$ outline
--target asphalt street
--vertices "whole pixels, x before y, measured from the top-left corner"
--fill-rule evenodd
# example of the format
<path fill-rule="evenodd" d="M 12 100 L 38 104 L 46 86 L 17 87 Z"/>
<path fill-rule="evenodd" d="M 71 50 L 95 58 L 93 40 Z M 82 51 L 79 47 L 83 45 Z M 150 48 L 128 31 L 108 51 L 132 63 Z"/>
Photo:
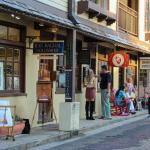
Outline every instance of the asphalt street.
<path fill-rule="evenodd" d="M 111 130 L 100 133 L 87 137 L 80 138 L 79 140 L 72 141 L 68 143 L 65 143 L 61 145 L 48 149 L 51 150 L 150 150 L 150 118 L 145 118 L 145 119 L 126 125 L 124 125 L 120 127 L 115 128 Z"/>

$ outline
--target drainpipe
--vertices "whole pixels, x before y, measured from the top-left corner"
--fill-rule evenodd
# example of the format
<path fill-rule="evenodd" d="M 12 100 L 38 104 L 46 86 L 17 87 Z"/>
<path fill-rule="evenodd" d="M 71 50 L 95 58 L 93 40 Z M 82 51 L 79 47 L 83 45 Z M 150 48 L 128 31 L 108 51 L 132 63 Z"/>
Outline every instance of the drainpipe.
<path fill-rule="evenodd" d="M 70 99 L 66 98 L 65 99 L 66 102 L 75 102 L 75 92 L 77 91 L 75 91 L 76 73 L 76 29 L 68 29 L 67 36 L 68 40 L 67 38 L 67 44 L 71 46 L 68 46 L 71 48 L 67 49 L 67 53 L 70 53 L 66 56 L 68 56 L 66 64 L 67 68 L 65 69 L 68 70 L 70 69 L 72 72 L 72 77 L 69 78 L 72 79 L 72 84 L 70 84 L 71 92 L 72 92 L 71 96 L 72 96 Z M 79 24 L 78 23 L 78 22 L 75 16 L 75 0 L 68 0 L 68 19 L 72 21 L 71 22 L 75 25 Z M 69 59 L 70 61 L 70 62 L 68 61 Z"/>

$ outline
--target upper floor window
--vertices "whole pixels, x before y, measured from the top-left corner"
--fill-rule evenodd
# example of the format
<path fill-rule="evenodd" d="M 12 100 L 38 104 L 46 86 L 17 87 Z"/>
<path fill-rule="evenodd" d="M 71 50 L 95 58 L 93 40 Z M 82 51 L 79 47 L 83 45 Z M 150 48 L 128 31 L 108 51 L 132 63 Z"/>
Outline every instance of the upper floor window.
<path fill-rule="evenodd" d="M 145 31 L 148 32 L 150 31 L 150 14 L 149 16 L 150 10 L 150 0 L 146 0 L 146 1 L 145 5 L 146 3 L 145 8 Z"/>

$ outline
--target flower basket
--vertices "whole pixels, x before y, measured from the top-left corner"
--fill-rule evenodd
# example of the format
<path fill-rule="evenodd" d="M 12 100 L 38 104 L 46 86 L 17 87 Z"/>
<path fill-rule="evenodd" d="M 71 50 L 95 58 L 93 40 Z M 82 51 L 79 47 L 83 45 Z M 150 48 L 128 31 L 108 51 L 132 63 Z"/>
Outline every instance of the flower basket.
<path fill-rule="evenodd" d="M 12 135 L 17 135 L 21 134 L 25 126 L 25 123 L 23 122 L 18 122 L 12 127 L 1 127 L 0 130 L 0 137 L 4 136 L 11 135 L 12 132 Z M 12 131 L 13 129 L 13 133 Z"/>

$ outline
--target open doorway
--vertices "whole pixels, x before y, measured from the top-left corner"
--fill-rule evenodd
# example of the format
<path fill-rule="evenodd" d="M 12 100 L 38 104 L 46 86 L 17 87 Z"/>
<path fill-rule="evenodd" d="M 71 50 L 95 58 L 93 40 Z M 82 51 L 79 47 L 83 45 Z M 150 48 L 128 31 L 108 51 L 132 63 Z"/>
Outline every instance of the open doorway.
<path fill-rule="evenodd" d="M 53 71 L 53 60 L 49 59 L 40 59 L 39 66 L 38 78 L 38 82 L 41 81 L 45 83 L 46 85 L 46 83 L 51 82 L 51 88 L 48 90 L 52 90 L 50 92 L 51 94 L 53 90 L 52 89 L 53 86 L 52 81 L 52 76 L 51 78 Z M 50 102 L 43 103 L 39 103 L 39 107 L 38 111 L 39 109 L 38 116 L 38 122 L 41 123 L 42 123 L 44 119 L 44 123 L 53 121 L 53 114 L 51 110 L 52 107 L 50 106 L 54 103 L 52 103 L 52 99 L 51 100 Z M 52 98 L 52 96 L 50 97 Z"/>

